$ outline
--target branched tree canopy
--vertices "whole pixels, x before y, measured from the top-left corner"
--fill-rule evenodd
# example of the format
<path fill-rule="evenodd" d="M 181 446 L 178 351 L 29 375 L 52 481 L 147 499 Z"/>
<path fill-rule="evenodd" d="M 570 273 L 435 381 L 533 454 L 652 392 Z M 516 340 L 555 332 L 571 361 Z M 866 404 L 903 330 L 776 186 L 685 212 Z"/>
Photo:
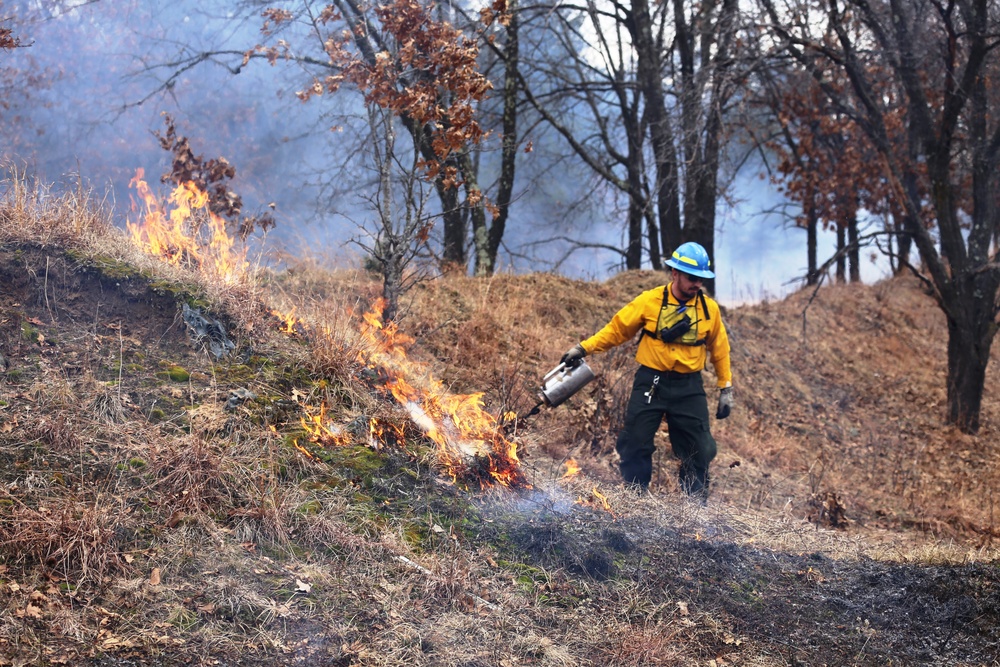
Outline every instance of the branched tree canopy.
<path fill-rule="evenodd" d="M 902 225 L 918 250 L 929 285 L 948 321 L 948 420 L 966 431 L 977 432 L 986 371 L 1000 311 L 1000 264 L 995 245 L 1000 229 L 996 192 L 1000 189 L 1000 52 L 1000 5 L 987 0 L 759 0 L 774 33 L 822 92 L 827 106 L 852 122 L 870 143 L 902 219 Z"/>

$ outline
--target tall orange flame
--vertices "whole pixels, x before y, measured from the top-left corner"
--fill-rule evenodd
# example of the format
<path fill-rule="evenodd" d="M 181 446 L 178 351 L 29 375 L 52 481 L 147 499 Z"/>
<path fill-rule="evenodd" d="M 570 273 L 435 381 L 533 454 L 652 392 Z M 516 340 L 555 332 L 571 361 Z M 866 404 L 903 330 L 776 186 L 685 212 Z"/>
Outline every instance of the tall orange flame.
<path fill-rule="evenodd" d="M 528 487 L 517 452 L 517 443 L 507 438 L 498 419 L 483 408 L 482 393 L 455 395 L 445 390 L 443 383 L 430 376 L 422 365 L 407 358 L 406 348 L 413 340 L 399 332 L 393 322 L 383 323 L 381 319 L 383 303 L 379 301 L 371 311 L 363 315 L 362 334 L 371 346 L 361 360 L 370 367 L 378 367 L 389 375 L 384 387 L 408 413 L 411 419 L 437 447 L 438 459 L 454 480 L 473 478 L 482 487 L 497 485 L 509 487 Z"/>
<path fill-rule="evenodd" d="M 248 277 L 249 264 L 246 259 L 247 248 L 238 246 L 235 239 L 227 233 L 225 220 L 208 209 L 209 195 L 190 182 L 177 186 L 167 200 L 173 206 L 168 212 L 144 180 L 144 170 L 139 168 L 129 185 L 135 189 L 146 210 L 138 222 L 126 221 L 126 226 L 134 242 L 146 252 L 174 265 L 192 267 L 218 277 L 227 283 L 236 283 Z"/>

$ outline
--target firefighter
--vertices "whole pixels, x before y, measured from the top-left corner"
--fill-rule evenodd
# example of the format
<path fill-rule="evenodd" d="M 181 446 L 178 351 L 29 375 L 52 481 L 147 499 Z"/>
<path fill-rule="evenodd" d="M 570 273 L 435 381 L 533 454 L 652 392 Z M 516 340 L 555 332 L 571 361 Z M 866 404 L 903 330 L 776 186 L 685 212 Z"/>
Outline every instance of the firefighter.
<path fill-rule="evenodd" d="M 704 503 L 707 499 L 709 487 L 709 464 L 716 454 L 716 443 L 710 431 L 708 403 L 701 372 L 710 354 L 720 389 L 716 419 L 729 417 L 733 404 L 729 340 L 717 302 L 702 292 L 703 280 L 714 278 L 708 253 L 698 243 L 688 242 L 678 247 L 666 263 L 670 268 L 670 283 L 641 294 L 623 308 L 597 333 L 576 345 L 563 355 L 561 362 L 574 367 L 585 355 L 603 352 L 641 335 L 636 357 L 639 367 L 636 372 L 622 430 L 617 438 L 616 449 L 620 457 L 620 472 L 625 482 L 645 491 L 651 481 L 655 433 L 665 416 L 673 453 L 679 460 L 680 489 Z"/>

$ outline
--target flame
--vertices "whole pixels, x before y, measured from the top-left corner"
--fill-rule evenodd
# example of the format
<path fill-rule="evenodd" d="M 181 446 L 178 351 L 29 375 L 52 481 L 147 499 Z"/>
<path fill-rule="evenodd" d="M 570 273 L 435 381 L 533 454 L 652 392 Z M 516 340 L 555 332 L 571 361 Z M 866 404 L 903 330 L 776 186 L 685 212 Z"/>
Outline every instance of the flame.
<path fill-rule="evenodd" d="M 612 509 L 608 498 L 595 486 L 587 498 L 578 498 L 575 502 L 577 504 L 605 510 L 611 514 L 613 519 L 619 518 Z"/>
<path fill-rule="evenodd" d="M 301 335 L 305 334 L 305 326 L 303 322 L 295 316 L 296 308 L 293 306 L 291 310 L 287 314 L 273 308 L 270 312 L 278 319 L 280 331 L 290 336 L 297 335 Z"/>
<path fill-rule="evenodd" d="M 581 470 L 580 466 L 577 463 L 572 457 L 566 461 L 566 470 L 562 478 L 565 479 L 571 478 L 579 474 Z"/>
<path fill-rule="evenodd" d="M 598 490 L 595 486 L 591 492 L 593 497 L 599 500 L 605 510 L 611 512 L 611 507 L 607 497 Z"/>
<path fill-rule="evenodd" d="M 326 418 L 327 408 L 325 402 L 317 408 L 304 405 L 305 416 L 301 418 L 302 427 L 308 436 L 309 442 L 323 446 L 342 446 L 350 443 L 350 437 L 343 427 L 329 424 Z M 296 448 L 302 449 L 296 442 Z"/>
<path fill-rule="evenodd" d="M 414 340 L 401 333 L 393 322 L 383 323 L 381 317 L 383 302 L 377 302 L 372 311 L 363 314 L 362 335 L 369 344 L 369 349 L 360 353 L 360 360 L 371 368 L 378 368 L 386 377 L 384 387 L 408 413 L 411 419 L 437 447 L 438 460 L 455 482 L 472 478 L 483 488 L 495 485 L 510 487 L 528 487 L 517 452 L 518 444 L 505 436 L 503 425 L 511 418 L 508 414 L 499 420 L 483 408 L 482 393 L 459 395 L 448 392 L 442 383 L 429 375 L 423 365 L 408 359 L 405 348 Z"/>
<path fill-rule="evenodd" d="M 499 420 L 484 409 L 482 394 L 456 395 L 447 391 L 441 382 L 430 377 L 422 365 L 407 359 L 406 349 L 414 340 L 401 333 L 394 322 L 383 323 L 381 317 L 383 305 L 380 301 L 373 310 L 363 315 L 362 335 L 370 348 L 359 353 L 359 360 L 385 378 L 384 387 L 407 412 L 411 419 L 436 446 L 438 459 L 455 482 L 465 483 L 471 479 L 482 488 L 497 485 L 508 487 L 529 487 L 520 466 L 516 442 L 506 437 L 505 432 L 517 419 L 516 414 L 507 413 Z M 170 209 L 159 202 L 144 179 L 144 170 L 138 169 L 131 183 L 145 208 L 139 222 L 126 221 L 130 237 L 142 250 L 173 265 L 191 267 L 231 283 L 245 281 L 250 275 L 246 249 L 227 233 L 225 220 L 210 211 L 208 194 L 189 181 L 175 188 L 169 198 Z M 332 423 L 327 419 L 325 403 L 317 407 L 304 406 L 305 414 L 300 420 L 308 442 L 321 447 L 345 445 L 352 441 L 346 427 Z M 369 423 L 369 444 L 378 449 L 390 439 L 402 444 L 406 440 L 401 428 L 372 419 Z M 286 334 L 304 333 L 305 329 L 293 311 L 286 313 L 272 311 Z M 294 446 L 312 459 L 317 457 L 296 440 Z"/>
<path fill-rule="evenodd" d="M 139 168 L 130 183 L 144 204 L 145 214 L 139 222 L 126 221 L 126 226 L 133 241 L 145 252 L 176 266 L 189 266 L 218 277 L 227 283 L 235 283 L 245 279 L 248 274 L 249 264 L 246 259 L 247 248 L 237 248 L 236 240 L 228 235 L 225 220 L 208 210 L 209 196 L 192 182 L 183 183 L 175 188 L 168 199 L 173 208 L 168 213 L 143 179 L 145 170 Z"/>

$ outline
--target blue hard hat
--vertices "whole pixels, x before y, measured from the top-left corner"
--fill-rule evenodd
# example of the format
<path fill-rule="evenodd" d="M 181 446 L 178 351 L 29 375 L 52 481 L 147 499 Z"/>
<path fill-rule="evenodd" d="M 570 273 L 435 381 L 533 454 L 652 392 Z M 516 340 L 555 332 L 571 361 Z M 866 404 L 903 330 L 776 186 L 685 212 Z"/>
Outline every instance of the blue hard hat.
<path fill-rule="evenodd" d="M 664 263 L 669 266 L 679 271 L 704 279 L 715 279 L 715 274 L 710 269 L 711 263 L 708 253 L 700 244 L 693 242 L 686 242 L 677 248 L 673 253 L 671 258 Z"/>

